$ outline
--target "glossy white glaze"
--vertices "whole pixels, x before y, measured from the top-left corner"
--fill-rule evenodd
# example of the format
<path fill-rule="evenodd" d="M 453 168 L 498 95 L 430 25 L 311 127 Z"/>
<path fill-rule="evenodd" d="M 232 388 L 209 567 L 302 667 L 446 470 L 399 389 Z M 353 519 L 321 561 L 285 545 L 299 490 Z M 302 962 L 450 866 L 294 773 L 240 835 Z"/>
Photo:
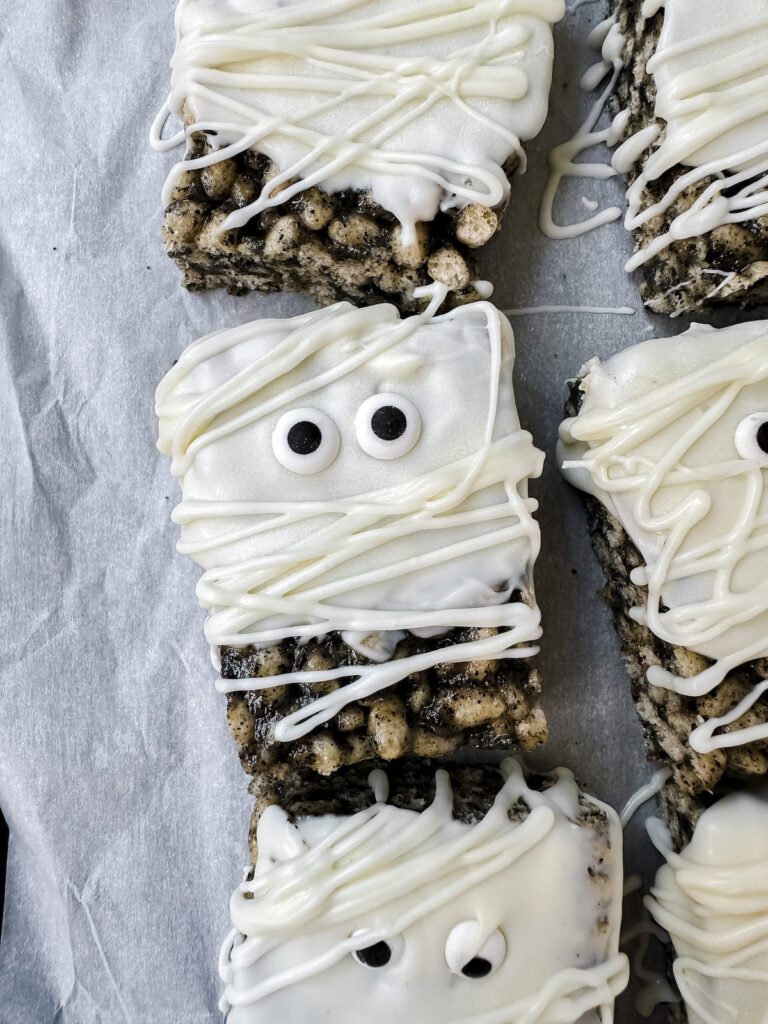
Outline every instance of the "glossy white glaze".
<path fill-rule="evenodd" d="M 663 26 L 656 52 L 648 66 L 657 90 L 655 113 L 665 129 L 649 150 L 638 152 L 634 162 L 643 159 L 642 172 L 628 190 L 627 228 L 636 228 L 669 211 L 685 190 L 712 176 L 713 181 L 690 208 L 674 217 L 668 230 L 640 249 L 627 264 L 628 271 L 648 261 L 676 240 L 697 237 L 724 225 L 735 224 L 768 214 L 768 0 L 728 0 L 728 18 L 724 21 L 722 0 L 665 0 Z M 658 202 L 649 206 L 643 199 L 643 190 L 677 164 L 692 169 L 678 178 Z"/>
<path fill-rule="evenodd" d="M 607 74 L 608 84 L 573 138 L 551 151 L 551 173 L 541 206 L 541 228 L 552 237 L 574 237 L 618 218 L 622 213 L 615 207 L 600 210 L 587 220 L 564 226 L 554 222 L 553 208 L 557 190 L 563 177 L 605 178 L 639 169 L 627 193 L 626 227 L 632 231 L 671 211 L 686 189 L 698 187 L 706 178 L 714 179 L 690 207 L 674 216 L 667 229 L 639 248 L 626 265 L 628 271 L 634 270 L 679 240 L 696 238 L 724 226 L 746 222 L 768 214 L 768 0 L 732 0 L 728 5 L 728 20 L 724 23 L 722 0 L 654 0 L 644 5 L 643 15 L 648 19 L 664 8 L 663 25 L 657 48 L 647 67 L 656 88 L 655 123 L 642 128 L 616 148 L 611 163 L 581 163 L 576 158 L 597 143 L 615 144 L 625 131 L 630 111 L 621 111 L 609 127 L 598 132 L 595 127 L 622 69 L 623 38 L 614 19 L 606 21 L 595 38 L 602 48 L 601 60 L 582 83 L 593 90 Z M 686 168 L 654 204 L 647 203 L 645 190 L 677 165 Z"/>
<path fill-rule="evenodd" d="M 585 396 L 579 414 L 561 425 L 559 459 L 570 482 L 597 496 L 620 521 L 646 561 L 632 573 L 633 582 L 647 587 L 647 605 L 629 612 L 664 641 L 703 654 L 716 663 L 692 678 L 680 678 L 653 666 L 648 673 L 649 681 L 690 696 L 701 696 L 717 686 L 732 668 L 768 654 L 768 458 L 744 457 L 744 420 L 758 426 L 755 414 L 768 411 L 768 323 L 757 321 L 717 330 L 697 324 L 678 338 L 648 341 L 621 352 L 604 363 L 594 360 L 586 367 L 581 386 Z M 738 720 L 767 688 L 759 684 L 745 702 L 724 718 L 710 720 L 694 731 L 690 742 L 699 751 L 740 744 L 766 735 L 764 725 L 715 736 L 715 729 Z"/>
<path fill-rule="evenodd" d="M 651 837 L 668 862 L 659 870 L 651 896 L 645 902 L 655 920 L 668 931 L 675 948 L 674 975 L 686 1006 L 688 1024 L 765 1024 L 768 1019 L 768 803 L 763 792 L 728 795 L 703 813 L 690 844 L 679 855 L 672 851 L 661 822 L 648 823 Z"/>
<path fill-rule="evenodd" d="M 281 170 L 253 203 L 231 214 L 222 228 L 240 227 L 256 214 L 316 184 L 333 192 L 347 188 L 370 189 L 376 201 L 402 222 L 405 243 L 414 238 L 416 222 L 432 220 L 438 211 L 475 202 L 494 207 L 502 203 L 510 190 L 502 165 L 516 153 L 522 158 L 521 142 L 538 134 L 546 115 L 553 58 L 552 25 L 564 15 L 564 0 L 433 0 L 418 4 L 404 0 L 180 0 L 176 15 L 177 40 L 170 95 L 152 130 L 152 142 L 160 150 L 180 144 L 194 131 L 210 131 L 219 148 L 206 157 L 175 165 L 167 181 L 164 201 L 180 171 L 209 164 L 252 148 L 269 155 Z M 162 128 L 170 112 L 191 118 L 190 126 L 167 142 L 161 141 Z"/>
<path fill-rule="evenodd" d="M 213 646 L 271 645 L 286 637 L 309 638 L 336 631 L 378 664 L 293 673 L 256 680 L 220 680 L 220 689 L 248 689 L 294 682 L 354 679 L 277 724 L 277 739 L 293 739 L 327 720 L 350 701 L 372 694 L 438 662 L 527 657 L 540 633 L 539 608 L 509 599 L 515 589 L 529 590 L 540 538 L 526 481 L 540 473 L 543 457 L 519 425 L 512 386 L 513 336 L 508 322 L 490 303 L 476 303 L 439 316 L 434 313 L 444 292 L 438 288 L 428 311 L 403 321 L 391 305 L 357 309 L 345 303 L 288 320 L 261 321 L 203 338 L 188 349 L 157 389 L 161 450 L 173 456 L 173 472 L 181 481 L 184 499 L 173 514 L 183 531 L 178 549 L 191 555 L 205 568 L 197 596 L 208 612 L 206 635 Z M 274 453 L 274 426 L 297 407 L 305 419 L 313 408 L 332 420 L 340 438 L 338 453 L 322 472 L 295 473 Z M 421 426 L 411 448 L 395 459 L 375 458 L 361 446 L 359 411 L 376 394 L 388 405 L 394 392 L 418 411 Z M 503 631 L 407 658 L 391 657 L 404 630 L 430 637 L 458 626 L 500 627 Z"/>
<path fill-rule="evenodd" d="M 580 793 L 570 772 L 558 770 L 553 786 L 541 794 L 528 788 L 519 763 L 509 759 L 502 768 L 506 779 L 489 813 L 474 826 L 454 820 L 448 773 L 438 771 L 435 802 L 421 814 L 380 803 L 349 818 L 300 819 L 293 825 L 279 808 L 271 808 L 259 822 L 259 859 L 253 880 L 244 881 L 231 900 L 234 929 L 223 947 L 220 966 L 226 989 L 224 1004 L 232 1006 L 227 1024 L 259 1024 L 274 1019 L 296 1024 L 315 1019 L 376 1024 L 562 1024 L 611 1022 L 614 996 L 627 984 L 628 963 L 618 950 L 622 889 L 622 829 L 613 810 L 587 797 L 608 816 L 608 835 L 601 839 L 575 821 Z M 384 941 L 392 948 L 391 961 L 380 969 L 365 968 L 354 958 L 353 951 Z M 482 978 L 465 977 L 460 968 L 475 957 L 487 957 L 491 970 Z M 589 876 L 597 850 L 605 856 L 603 881 Z M 523 820 L 510 820 L 510 810 L 520 799 L 531 811 Z"/>

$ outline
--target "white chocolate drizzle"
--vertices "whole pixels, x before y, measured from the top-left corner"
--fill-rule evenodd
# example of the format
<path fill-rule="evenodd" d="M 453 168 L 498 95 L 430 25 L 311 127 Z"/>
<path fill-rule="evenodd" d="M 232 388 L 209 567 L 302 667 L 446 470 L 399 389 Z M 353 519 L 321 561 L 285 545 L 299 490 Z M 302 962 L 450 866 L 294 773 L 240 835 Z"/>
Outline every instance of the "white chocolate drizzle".
<path fill-rule="evenodd" d="M 641 920 L 621 934 L 621 947 L 636 946 L 630 958 L 630 975 L 636 983 L 643 982 L 636 989 L 633 1000 L 634 1007 L 639 1016 L 644 1019 L 650 1018 L 658 1006 L 665 1004 L 680 1004 L 680 998 L 665 974 L 649 966 L 645 962 L 649 952 L 652 937 L 663 947 L 668 946 L 668 935 L 652 921 L 646 912 Z M 637 875 L 638 888 L 642 888 L 642 879 Z"/>
<path fill-rule="evenodd" d="M 596 130 L 597 124 L 614 89 L 623 66 L 622 55 L 625 41 L 619 30 L 614 18 L 608 18 L 599 24 L 590 35 L 588 43 L 601 51 L 601 60 L 591 67 L 582 79 L 581 86 L 592 92 L 608 75 L 608 80 L 600 96 L 592 105 L 586 118 L 573 137 L 553 149 L 549 156 L 550 172 L 540 205 L 539 224 L 543 233 L 553 239 L 574 238 L 619 219 L 623 213 L 617 206 L 600 210 L 587 219 L 567 225 L 555 223 L 554 206 L 560 186 L 565 178 L 581 178 L 607 180 L 617 173 L 611 165 L 601 162 L 580 162 L 576 159 L 589 149 L 604 144 L 611 146 L 618 141 L 623 126 L 619 120 L 606 129 Z"/>
<path fill-rule="evenodd" d="M 622 68 L 623 40 L 614 22 L 607 22 L 600 72 L 612 71 L 608 85 L 574 138 L 551 152 L 552 171 L 542 204 L 541 227 L 551 237 L 573 237 L 617 218 L 616 208 L 601 211 L 582 223 L 564 228 L 555 225 L 551 214 L 556 192 L 563 176 L 582 176 L 602 179 L 627 172 L 642 162 L 642 169 L 628 189 L 625 226 L 632 231 L 671 211 L 686 191 L 711 180 L 691 205 L 673 217 L 667 229 L 639 248 L 626 264 L 628 272 L 640 267 L 676 241 L 699 237 L 721 227 L 753 220 L 768 214 L 768 0 L 738 0 L 729 11 L 728 23 L 723 23 L 721 0 L 656 0 L 643 6 L 643 17 L 648 19 L 664 7 L 664 22 L 656 51 L 646 67 L 656 86 L 655 122 L 639 130 L 615 150 L 611 164 L 576 164 L 575 157 L 598 142 L 615 143 L 627 127 L 628 110 L 619 113 L 608 130 L 593 132 Z M 658 202 L 647 203 L 646 188 L 677 166 L 690 169 L 678 175 Z M 602 75 L 596 74 L 584 84 L 595 87 Z"/>
<path fill-rule="evenodd" d="M 415 6 L 410 0 L 266 0 L 180 0 L 176 14 L 177 47 L 173 58 L 171 92 L 152 129 L 151 142 L 160 151 L 180 145 L 195 132 L 206 132 L 219 147 L 204 157 L 178 163 L 168 177 L 164 193 L 166 205 L 178 174 L 254 149 L 271 157 L 280 169 L 254 202 L 232 213 L 221 226 L 224 230 L 243 226 L 255 214 L 286 201 L 314 184 L 334 192 L 346 188 L 371 189 L 375 200 L 401 220 L 406 245 L 413 239 L 417 221 L 432 221 L 437 211 L 477 203 L 495 208 L 505 201 L 510 187 L 502 166 L 515 154 L 525 166 L 520 142 L 538 134 L 546 116 L 553 56 L 552 25 L 564 15 L 564 0 L 432 0 Z M 160 136 L 170 113 L 193 121 L 167 141 Z"/>
<path fill-rule="evenodd" d="M 667 230 L 641 249 L 627 262 L 630 271 L 651 259 L 676 240 L 694 238 L 722 226 L 752 220 L 768 214 L 768 0 L 739 0 L 730 19 L 724 24 L 719 0 L 664 0 L 665 15 L 659 45 L 648 66 L 657 87 L 656 115 L 666 126 L 628 193 L 627 229 L 632 230 L 669 211 L 686 190 L 713 179 L 689 209 L 675 216 Z M 692 169 L 678 178 L 657 204 L 646 205 L 642 191 L 678 164 Z"/>
<path fill-rule="evenodd" d="M 671 776 L 671 770 L 665 767 L 657 770 L 653 775 L 650 781 L 636 790 L 628 799 L 620 814 L 620 820 L 623 828 L 626 828 L 639 809 L 652 798 L 659 794 Z"/>
<path fill-rule="evenodd" d="M 520 316 L 572 313 L 588 315 L 611 315 L 630 316 L 635 314 L 636 310 L 631 307 L 612 307 L 581 305 L 544 305 L 535 307 L 522 307 L 504 310 L 504 314 L 509 317 Z"/>
<path fill-rule="evenodd" d="M 285 321 L 261 321 L 211 335 L 190 346 L 159 386 L 160 450 L 173 456 L 172 471 L 182 483 L 183 499 L 172 518 L 183 527 L 179 548 L 205 567 L 196 592 L 208 615 L 205 633 L 215 652 L 223 645 L 268 647 L 292 636 L 304 641 L 335 631 L 376 663 L 290 672 L 257 679 L 219 679 L 223 691 L 338 680 L 344 684 L 277 723 L 276 738 L 287 741 L 306 734 L 354 700 L 371 695 L 437 663 L 528 657 L 541 633 L 539 607 L 511 599 L 516 588 L 532 593 L 532 567 L 539 548 L 539 530 L 532 516 L 537 504 L 527 497 L 527 480 L 540 474 L 543 458 L 517 420 L 512 387 L 513 339 L 510 326 L 492 305 L 480 302 L 436 317 L 444 289 L 435 287 L 428 311 L 403 321 L 391 305 L 357 309 L 345 303 Z M 310 406 L 335 421 L 340 437 L 338 457 L 322 472 L 306 476 L 293 474 L 272 453 L 273 426 L 288 410 Z M 420 411 L 422 430 L 411 452 L 384 462 L 365 453 L 355 435 L 356 412 L 377 393 L 389 402 L 394 391 Z M 398 659 L 394 649 L 406 630 L 427 638 L 463 626 L 481 629 L 479 637 Z"/>
<path fill-rule="evenodd" d="M 680 1002 L 666 976 L 647 966 L 645 962 L 652 937 L 665 945 L 668 939 L 661 929 L 651 921 L 650 917 L 645 910 L 640 919 L 621 932 L 620 948 L 635 947 L 631 957 L 631 976 L 636 982 L 641 981 L 642 985 L 637 987 L 633 1001 L 636 1010 L 643 1019 L 650 1017 L 657 1006 L 663 1003 Z M 626 830 L 639 810 L 650 800 L 660 793 L 672 774 L 671 770 L 665 767 L 655 771 L 649 782 L 638 788 L 628 799 L 620 813 L 619 818 L 626 837 Z M 641 891 L 644 883 L 639 874 L 625 879 L 624 890 L 624 900 Z"/>
<path fill-rule="evenodd" d="M 630 615 L 667 643 L 713 658 L 713 665 L 685 679 L 654 665 L 648 671 L 648 682 L 690 697 L 701 697 L 719 685 L 732 669 L 768 655 L 768 455 L 743 457 L 737 447 L 742 419 L 755 424 L 754 413 L 768 411 L 768 324 L 753 321 L 717 331 L 697 324 L 679 338 L 641 343 L 603 363 L 591 362 L 581 383 L 584 399 L 580 413 L 561 425 L 559 459 L 569 481 L 596 496 L 623 525 L 646 561 L 631 573 L 633 583 L 647 588 L 646 606 L 630 609 Z M 736 724 L 768 688 L 768 682 L 758 680 L 753 690 L 732 712 L 705 721 L 690 736 L 691 747 L 702 753 L 768 738 L 768 725 L 750 725 L 719 735 L 716 730 Z"/>
<path fill-rule="evenodd" d="M 689 1024 L 764 1024 L 768 997 L 768 805 L 763 794 L 741 793 L 725 797 L 702 814 L 690 845 L 679 854 L 673 852 L 665 827 L 656 819 L 648 823 L 649 834 L 667 862 L 659 871 L 651 894 L 645 902 L 655 920 L 669 933 L 677 954 L 672 970 L 685 1004 Z"/>
<path fill-rule="evenodd" d="M 573 1024 L 577 1021 L 612 1022 L 614 997 L 627 985 L 628 963 L 618 949 L 622 890 L 621 829 L 614 811 L 588 795 L 580 797 L 607 815 L 607 833 L 596 838 L 578 819 L 580 794 L 571 773 L 562 769 L 553 774 L 553 786 L 540 792 L 528 788 L 520 763 L 510 759 L 501 767 L 505 780 L 489 812 L 474 825 L 455 820 L 449 775 L 438 770 L 434 802 L 421 814 L 379 802 L 350 817 L 301 818 L 293 825 L 278 807 L 267 809 L 258 826 L 259 860 L 251 878 L 244 880 L 231 899 L 233 928 L 222 949 L 219 969 L 226 986 L 222 1007 L 229 1010 L 228 1024 L 245 1024 L 270 1017 L 294 1024 L 306 1020 L 309 1009 L 342 1023 L 358 1020 L 362 1004 L 369 1024 L 399 1019 L 427 1024 Z M 393 952 L 392 962 L 377 972 L 361 967 L 350 953 L 385 941 Z M 489 956 L 494 970 L 482 980 L 463 977 L 458 969 L 460 956 Z M 600 881 L 589 876 L 599 849 L 605 860 Z"/>

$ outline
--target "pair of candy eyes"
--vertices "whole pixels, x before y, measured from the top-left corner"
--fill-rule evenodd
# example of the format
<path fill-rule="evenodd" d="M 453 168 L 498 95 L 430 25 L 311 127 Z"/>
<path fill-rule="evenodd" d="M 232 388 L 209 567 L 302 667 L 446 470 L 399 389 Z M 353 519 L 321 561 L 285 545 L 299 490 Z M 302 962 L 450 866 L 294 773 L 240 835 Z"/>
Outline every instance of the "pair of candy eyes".
<path fill-rule="evenodd" d="M 318 473 L 330 466 L 336 457 L 340 447 L 340 436 L 336 425 L 326 413 L 314 408 L 301 408 L 289 412 L 280 417 L 272 435 L 273 451 L 279 462 L 289 471 L 304 475 Z M 366 454 L 380 460 L 389 460 L 401 457 L 414 447 L 421 433 L 421 420 L 417 409 L 410 400 L 392 393 L 372 395 L 362 403 L 355 417 L 355 430 L 358 443 Z"/>
<path fill-rule="evenodd" d="M 506 956 L 506 941 L 501 930 L 495 930 L 474 955 L 467 958 L 467 949 L 474 947 L 478 925 L 476 921 L 464 921 L 455 926 L 450 933 L 446 942 L 445 953 L 446 963 L 452 973 L 474 980 L 488 977 L 500 966 Z M 385 941 L 380 941 L 367 947 L 354 951 L 353 958 L 369 969 L 380 969 L 388 966 L 396 960 L 402 952 L 404 943 L 401 936 L 396 936 Z"/>

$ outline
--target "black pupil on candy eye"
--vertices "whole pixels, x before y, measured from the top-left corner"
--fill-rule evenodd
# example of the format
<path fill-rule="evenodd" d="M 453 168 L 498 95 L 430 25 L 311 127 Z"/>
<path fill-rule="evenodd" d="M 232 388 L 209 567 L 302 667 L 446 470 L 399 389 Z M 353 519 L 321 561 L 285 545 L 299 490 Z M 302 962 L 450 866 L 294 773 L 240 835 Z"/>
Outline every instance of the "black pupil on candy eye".
<path fill-rule="evenodd" d="M 287 444 L 294 453 L 301 455 L 310 455 L 318 449 L 322 440 L 322 432 L 319 426 L 314 422 L 305 420 L 294 424 L 287 433 Z"/>
<path fill-rule="evenodd" d="M 388 944 L 384 941 L 380 941 L 371 946 L 356 951 L 355 956 L 362 964 L 368 967 L 375 968 L 383 967 L 390 961 L 392 953 Z"/>
<path fill-rule="evenodd" d="M 480 957 L 475 957 L 462 967 L 462 974 L 468 978 L 473 979 L 477 979 L 485 977 L 489 974 L 492 968 L 492 964 L 487 959 Z"/>
<path fill-rule="evenodd" d="M 371 429 L 378 438 L 385 441 L 393 441 L 402 436 L 407 426 L 407 419 L 404 412 L 396 406 L 386 405 L 379 408 L 374 412 L 371 418 Z"/>
<path fill-rule="evenodd" d="M 756 437 L 757 443 L 760 449 L 768 455 L 768 420 L 762 423 L 761 423 L 757 431 Z"/>

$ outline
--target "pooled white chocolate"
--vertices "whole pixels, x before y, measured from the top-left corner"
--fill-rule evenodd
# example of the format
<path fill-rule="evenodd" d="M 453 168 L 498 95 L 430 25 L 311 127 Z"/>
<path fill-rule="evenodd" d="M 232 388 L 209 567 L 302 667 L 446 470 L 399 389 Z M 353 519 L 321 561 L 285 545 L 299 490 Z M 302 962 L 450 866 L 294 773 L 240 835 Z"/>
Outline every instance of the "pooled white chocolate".
<path fill-rule="evenodd" d="M 622 833 L 615 811 L 590 797 L 583 798 L 608 816 L 605 833 L 578 822 L 579 791 L 570 772 L 558 770 L 552 786 L 540 793 L 528 787 L 519 763 L 510 759 L 502 766 L 506 779 L 489 813 L 474 825 L 453 818 L 451 785 L 447 773 L 438 771 L 435 802 L 420 814 L 380 802 L 353 816 L 300 819 L 293 825 L 278 807 L 267 810 L 258 829 L 259 858 L 254 875 L 233 894 L 231 910 L 234 927 L 223 948 L 220 964 L 229 1024 L 252 1024 L 274 1020 L 295 1024 L 318 1019 L 371 1024 L 500 1024 L 610 1024 L 614 998 L 628 982 L 628 961 L 618 950 L 622 892 Z M 597 875 L 593 868 L 599 856 L 605 857 Z M 519 801 L 531 811 L 520 817 Z"/>
<path fill-rule="evenodd" d="M 404 320 L 388 305 L 357 309 L 345 303 L 290 319 L 261 321 L 212 335 L 192 345 L 158 386 L 159 449 L 173 456 L 172 470 L 182 483 L 183 499 L 173 517 L 183 527 L 179 547 L 205 568 L 197 593 L 208 614 L 205 632 L 212 646 L 268 646 L 288 637 L 309 638 L 335 631 L 378 663 L 244 680 L 220 680 L 220 689 L 251 689 L 288 683 L 352 680 L 277 724 L 279 741 L 303 735 L 347 705 L 438 663 L 528 657 L 541 631 L 539 607 L 511 599 L 516 590 L 532 593 L 532 569 L 540 544 L 526 482 L 541 472 L 543 457 L 519 425 L 512 386 L 513 336 L 508 322 L 493 306 L 482 301 L 436 317 L 443 290 L 438 288 L 427 312 Z M 404 631 L 431 637 L 459 626 L 481 627 L 478 638 L 403 658 L 391 657 Z M 396 452 L 375 450 L 364 423 L 382 447 L 406 441 Z M 304 458 L 310 463 L 306 473 L 294 464 Z"/>
<path fill-rule="evenodd" d="M 763 792 L 728 795 L 703 813 L 696 827 L 692 841 L 679 855 L 672 851 L 660 821 L 648 824 L 653 840 L 668 862 L 658 872 L 651 896 L 644 901 L 656 921 L 668 931 L 675 948 L 674 975 L 685 1004 L 688 1024 L 765 1024 L 768 1020 L 768 803 Z"/>
<path fill-rule="evenodd" d="M 167 181 L 164 202 L 179 174 L 254 148 L 273 159 L 280 170 L 253 203 L 229 215 L 222 228 L 242 227 L 254 214 L 285 201 L 314 184 L 333 192 L 349 188 L 371 190 L 374 200 L 401 220 L 406 245 L 414 241 L 416 222 L 433 220 L 438 211 L 476 203 L 493 208 L 502 204 L 510 191 L 503 165 L 516 154 L 522 159 L 521 141 L 537 135 L 546 116 L 553 60 L 552 25 L 564 15 L 564 0 L 431 0 L 417 5 L 410 0 L 180 0 L 176 14 L 177 39 L 170 95 L 152 130 L 152 143 L 161 150 L 177 146 L 196 131 L 208 131 L 219 147 L 207 156 L 175 165 Z M 159 136 L 170 112 L 182 118 L 185 108 L 194 123 L 165 143 Z"/>
<path fill-rule="evenodd" d="M 731 669 L 768 654 L 768 459 L 759 442 L 768 443 L 768 433 L 759 431 L 768 414 L 768 323 L 756 321 L 718 330 L 698 324 L 677 338 L 643 342 L 601 363 L 595 359 L 585 369 L 581 384 L 584 396 L 579 414 L 561 424 L 559 458 L 567 478 L 576 486 L 595 495 L 622 524 L 646 562 L 631 574 L 634 583 L 647 586 L 647 604 L 629 613 L 665 642 L 693 650 L 716 662 L 696 677 L 678 678 L 653 665 L 647 674 L 650 682 L 693 697 L 709 693 Z M 706 722 L 691 735 L 691 745 L 701 752 L 767 737 L 768 726 L 754 726 L 715 736 L 717 727 L 736 722 L 768 688 L 760 682 L 746 700 L 726 715 Z"/>

